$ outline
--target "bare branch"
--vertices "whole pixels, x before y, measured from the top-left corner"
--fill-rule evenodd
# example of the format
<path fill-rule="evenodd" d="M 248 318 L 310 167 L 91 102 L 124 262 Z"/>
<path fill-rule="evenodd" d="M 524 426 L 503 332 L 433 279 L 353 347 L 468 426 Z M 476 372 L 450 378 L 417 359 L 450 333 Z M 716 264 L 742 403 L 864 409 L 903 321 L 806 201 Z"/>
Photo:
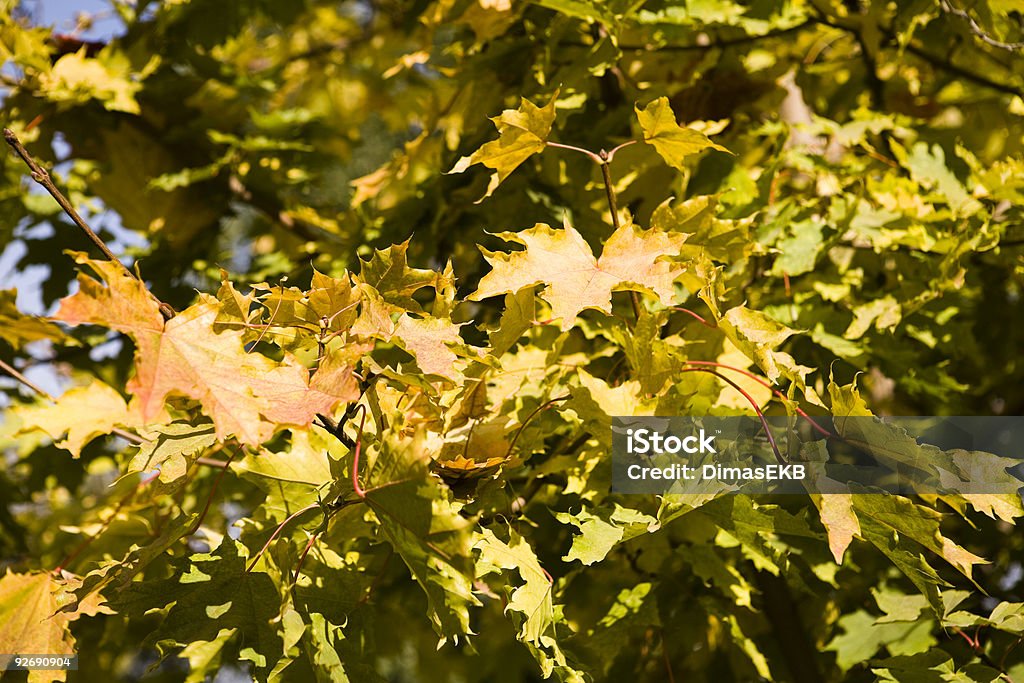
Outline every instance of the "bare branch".
<path fill-rule="evenodd" d="M 966 10 L 956 7 L 947 0 L 940 0 L 939 4 L 942 10 L 946 13 L 960 18 L 966 21 L 972 33 L 978 38 L 989 45 L 997 48 L 1009 51 L 1018 51 L 1024 49 L 1024 41 L 1020 42 L 1004 42 L 993 37 L 981 27 L 973 17 Z"/>
<path fill-rule="evenodd" d="M 27 150 L 13 131 L 4 127 L 3 132 L 5 140 L 26 165 L 29 169 L 32 179 L 47 190 L 65 213 L 73 222 L 103 254 L 107 260 L 118 265 L 127 276 L 138 279 L 135 273 L 121 262 L 97 234 L 78 213 L 70 202 L 56 186 L 53 182 L 47 170 L 38 163 Z M 166 321 L 174 317 L 174 311 L 169 305 L 158 300 L 160 312 Z"/>
<path fill-rule="evenodd" d="M 39 395 L 52 401 L 56 400 L 53 396 L 30 380 L 12 366 L 0 359 L 0 368 L 6 373 L 13 378 Z"/>

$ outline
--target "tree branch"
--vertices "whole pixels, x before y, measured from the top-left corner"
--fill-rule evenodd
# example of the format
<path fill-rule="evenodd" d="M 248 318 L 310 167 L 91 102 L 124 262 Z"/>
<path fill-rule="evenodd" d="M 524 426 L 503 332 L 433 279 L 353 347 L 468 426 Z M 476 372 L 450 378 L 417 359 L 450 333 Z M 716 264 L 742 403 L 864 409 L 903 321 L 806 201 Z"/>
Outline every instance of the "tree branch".
<path fill-rule="evenodd" d="M 3 132 L 5 140 L 26 165 L 29 169 L 32 179 L 44 188 L 53 198 L 72 221 L 103 254 L 107 260 L 119 266 L 123 273 L 129 277 L 138 279 L 137 275 L 123 263 L 119 259 L 78 213 L 69 201 L 54 184 L 47 170 L 40 166 L 27 150 L 13 131 L 4 127 Z M 168 304 L 158 301 L 160 313 L 166 321 L 174 317 L 174 311 Z"/>
<path fill-rule="evenodd" d="M 940 8 L 946 13 L 961 18 L 967 22 L 971 32 L 978 38 L 989 45 L 1001 49 L 1013 52 L 1024 49 L 1024 41 L 1020 42 L 1004 42 L 993 37 L 981 27 L 973 17 L 966 10 L 956 7 L 947 0 L 939 0 Z"/>
<path fill-rule="evenodd" d="M 799 24 L 756 35 L 747 35 L 735 38 L 699 41 L 691 44 L 658 46 L 654 45 L 618 45 L 619 50 L 635 52 L 678 52 L 705 51 L 711 49 L 722 48 L 751 43 L 767 39 L 784 36 L 804 29 L 816 23 L 813 19 L 807 19 Z M 584 47 L 591 48 L 595 45 L 581 42 L 560 42 L 558 47 Z"/>
<path fill-rule="evenodd" d="M 1024 98 L 1024 90 L 1009 84 L 993 80 L 986 76 L 969 70 L 955 64 L 947 57 L 943 57 L 933 54 L 914 42 L 910 42 L 905 46 L 905 50 L 928 63 L 933 67 L 1002 93 L 1008 94 Z M 815 8 L 817 12 L 814 22 L 844 31 L 858 38 L 859 33 L 856 27 L 851 25 L 847 22 L 841 22 L 824 14 L 819 8 Z M 896 42 L 896 36 L 889 27 L 879 26 L 877 30 L 890 42 Z"/>

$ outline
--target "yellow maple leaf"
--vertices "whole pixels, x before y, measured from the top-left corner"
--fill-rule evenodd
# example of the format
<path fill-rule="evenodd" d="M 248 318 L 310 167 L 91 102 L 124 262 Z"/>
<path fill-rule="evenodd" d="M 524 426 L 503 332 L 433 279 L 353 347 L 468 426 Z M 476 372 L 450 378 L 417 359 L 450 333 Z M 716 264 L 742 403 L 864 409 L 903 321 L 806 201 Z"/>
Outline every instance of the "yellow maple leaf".
<path fill-rule="evenodd" d="M 551 305 L 554 318 L 560 319 L 563 331 L 574 326 L 577 314 L 585 309 L 596 309 L 610 314 L 612 291 L 640 291 L 654 294 L 665 305 L 671 304 L 674 296 L 673 282 L 686 270 L 682 264 L 669 261 L 666 257 L 677 256 L 687 235 L 653 230 L 643 230 L 631 223 L 622 224 L 607 240 L 600 258 L 596 258 L 581 234 L 567 223 L 561 231 L 542 223 L 519 233 L 498 233 L 503 240 L 523 245 L 525 250 L 511 253 L 483 252 L 493 270 L 483 277 L 469 300 L 480 300 L 496 295 L 516 292 L 525 287 L 546 284 L 540 296 Z"/>
<path fill-rule="evenodd" d="M 118 392 L 98 379 L 93 379 L 89 384 L 70 389 L 59 397 L 55 403 L 48 405 L 33 405 L 14 410 L 22 420 L 21 433 L 36 429 L 45 432 L 54 439 L 62 439 L 56 445 L 69 451 L 76 459 L 85 445 L 98 436 L 109 433 L 117 426 L 132 428 L 143 425 L 142 416 L 134 402 L 130 407 Z"/>

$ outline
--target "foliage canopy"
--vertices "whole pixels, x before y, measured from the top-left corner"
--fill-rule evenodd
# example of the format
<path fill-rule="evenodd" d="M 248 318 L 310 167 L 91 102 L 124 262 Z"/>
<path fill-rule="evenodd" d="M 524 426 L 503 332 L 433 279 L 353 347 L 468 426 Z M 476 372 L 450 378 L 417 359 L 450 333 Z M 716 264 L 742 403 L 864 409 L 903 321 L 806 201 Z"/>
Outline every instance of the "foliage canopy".
<path fill-rule="evenodd" d="M 0 438 L 7 463 L 0 474 L 0 652 L 80 653 L 82 678 L 200 680 L 238 665 L 261 681 L 773 680 L 1024 681 L 1021 499 L 997 495 L 614 496 L 609 493 L 612 415 L 1015 415 L 1024 410 L 1024 224 L 1024 15 L 1010 0 L 904 2 L 625 0 L 248 1 L 112 2 L 124 33 L 100 43 L 34 26 L 13 0 L 0 0 L 1 119 L 120 259 L 107 260 L 11 154 L 0 161 L 0 243 L 23 291 L 0 290 L 0 360 L 8 374 Z M 64 680 L 64 672 L 31 672 L 30 681 Z"/>

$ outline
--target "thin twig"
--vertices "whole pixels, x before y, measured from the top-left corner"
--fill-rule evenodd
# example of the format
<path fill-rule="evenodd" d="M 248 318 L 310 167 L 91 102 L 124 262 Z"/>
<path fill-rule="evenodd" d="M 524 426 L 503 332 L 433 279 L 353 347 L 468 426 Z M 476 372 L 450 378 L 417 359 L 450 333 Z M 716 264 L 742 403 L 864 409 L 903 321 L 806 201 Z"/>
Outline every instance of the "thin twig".
<path fill-rule="evenodd" d="M 109 518 L 103 523 L 97 531 L 86 538 L 68 554 L 64 558 L 52 573 L 59 576 L 65 568 L 71 565 L 102 533 L 108 529 L 125 505 L 134 499 L 140 489 L 149 483 L 150 479 L 142 478 L 132 490 L 119 501 Z"/>
<path fill-rule="evenodd" d="M 48 192 L 72 221 L 104 255 L 109 262 L 116 264 L 129 277 L 138 279 L 137 275 L 120 260 L 78 213 L 70 202 L 56 186 L 53 182 L 48 171 L 41 166 L 27 150 L 13 131 L 4 127 L 3 132 L 5 140 L 26 165 L 29 169 L 32 179 Z M 173 309 L 168 305 L 158 300 L 160 313 L 167 321 L 175 315 Z"/>
<path fill-rule="evenodd" d="M 556 403 L 570 399 L 572 395 L 566 395 L 548 400 L 540 405 L 531 412 L 516 432 L 508 446 L 504 460 L 508 460 L 512 453 L 514 447 L 523 431 L 533 419 L 537 415 L 542 411 Z"/>
<path fill-rule="evenodd" d="M 605 186 L 608 204 L 611 214 L 613 229 L 618 230 L 620 226 L 619 221 L 617 202 L 610 173 L 609 162 L 607 153 L 602 150 L 602 156 L 605 157 L 601 164 L 602 175 Z"/>
<path fill-rule="evenodd" d="M 0 368 L 13 378 L 36 393 L 52 402 L 57 401 L 54 397 L 46 391 L 34 383 L 13 367 L 0 359 Z"/>
<path fill-rule="evenodd" d="M 729 47 L 779 37 L 797 32 L 814 24 L 813 20 L 809 19 L 799 24 L 763 33 L 727 39 L 713 40 L 683 45 L 617 45 L 618 49 L 622 51 L 655 53 L 662 52 L 705 52 L 712 49 Z M 593 44 L 578 42 L 561 41 L 557 46 L 562 47 L 579 47 L 594 48 Z"/>
<path fill-rule="evenodd" d="M 906 46 L 906 50 L 934 66 L 980 85 L 986 86 L 994 90 L 1007 94 L 1024 97 L 1024 89 L 1017 88 L 1011 85 L 993 80 L 985 76 L 956 65 L 949 59 L 937 56 L 912 43 Z"/>
<path fill-rule="evenodd" d="M 661 647 L 664 665 L 666 670 L 668 683 L 676 683 L 667 648 L 667 644 L 664 632 L 664 628 L 660 630 L 661 640 Z"/>
<path fill-rule="evenodd" d="M 780 391 L 772 386 L 764 379 L 744 369 L 729 365 L 710 361 L 704 361 L 686 360 L 684 364 L 714 367 L 725 369 L 740 373 L 757 382 L 774 393 L 781 400 L 787 403 L 792 403 L 792 401 Z M 804 411 L 799 406 L 794 403 L 792 407 L 797 414 L 807 420 L 814 429 L 827 438 L 837 438 L 835 434 L 821 427 Z"/>
<path fill-rule="evenodd" d="M 947 13 L 958 17 L 966 21 L 968 24 L 972 33 L 984 42 L 994 47 L 1009 51 L 1018 51 L 1024 48 L 1024 41 L 1020 42 L 1004 42 L 993 37 L 981 27 L 973 17 L 965 10 L 954 6 L 947 0 L 940 0 L 939 4 L 942 10 Z"/>
<path fill-rule="evenodd" d="M 30 380 L 15 368 L 0 359 L 0 369 L 25 386 L 44 398 L 54 403 L 58 400 L 48 392 Z M 143 437 L 119 428 L 112 428 L 111 434 L 118 436 L 134 444 L 140 445 L 149 441 Z"/>
<path fill-rule="evenodd" d="M 111 434 L 119 437 L 127 441 L 136 445 L 142 445 L 150 442 L 150 440 L 137 434 L 115 427 L 116 428 L 111 429 Z"/>
<path fill-rule="evenodd" d="M 195 464 L 222 469 L 228 469 L 230 465 L 231 459 L 227 460 L 222 460 L 205 457 L 198 457 Z"/>
<path fill-rule="evenodd" d="M 978 84 L 1006 94 L 1024 97 L 1024 90 L 992 79 L 954 64 L 950 58 L 941 57 L 926 50 L 912 41 L 903 48 L 908 52 L 920 58 L 934 67 Z M 856 28 L 848 23 L 844 23 L 826 15 L 819 8 L 814 20 L 823 25 L 842 30 L 852 35 L 856 36 L 858 32 Z M 879 31 L 890 43 L 896 41 L 896 34 L 890 29 L 879 26 Z"/>

